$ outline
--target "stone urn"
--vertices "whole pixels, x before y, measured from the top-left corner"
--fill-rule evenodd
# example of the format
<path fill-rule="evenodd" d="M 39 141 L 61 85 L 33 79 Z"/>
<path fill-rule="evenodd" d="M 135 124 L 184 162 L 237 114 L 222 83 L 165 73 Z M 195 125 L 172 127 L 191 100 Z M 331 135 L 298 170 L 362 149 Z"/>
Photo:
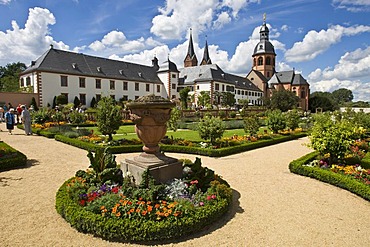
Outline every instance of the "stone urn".
<path fill-rule="evenodd" d="M 127 106 L 130 111 L 130 116 L 135 124 L 135 131 L 138 137 L 144 144 L 142 153 L 134 158 L 126 159 L 124 163 L 121 163 L 121 169 L 124 171 L 129 171 L 133 176 L 136 183 L 140 183 L 142 173 L 148 169 L 150 174 L 155 178 L 158 183 L 164 183 L 174 178 L 180 178 L 182 174 L 182 164 L 177 159 L 169 157 L 160 152 L 159 143 L 165 135 L 167 130 L 166 123 L 170 118 L 172 108 L 175 107 L 175 103 L 172 102 L 159 96 L 151 95 L 147 95 L 127 104 Z"/>

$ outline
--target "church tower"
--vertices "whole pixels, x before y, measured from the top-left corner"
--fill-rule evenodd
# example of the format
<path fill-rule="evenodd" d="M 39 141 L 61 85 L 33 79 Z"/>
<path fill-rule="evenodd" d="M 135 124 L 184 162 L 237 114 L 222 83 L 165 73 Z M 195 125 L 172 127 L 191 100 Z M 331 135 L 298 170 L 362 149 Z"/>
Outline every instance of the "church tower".
<path fill-rule="evenodd" d="M 261 72 L 268 80 L 272 77 L 275 72 L 275 62 L 276 54 L 274 50 L 274 47 L 269 40 L 269 30 L 266 24 L 266 14 L 264 14 L 264 20 L 260 30 L 260 41 L 256 46 L 254 50 L 254 52 L 252 56 L 253 61 L 253 65 L 252 69 Z"/>
<path fill-rule="evenodd" d="M 190 29 L 190 34 L 188 50 L 187 54 L 184 60 L 184 67 L 189 67 L 196 66 L 198 65 L 198 61 L 195 53 L 194 50 L 192 35 L 192 29 Z"/>
<path fill-rule="evenodd" d="M 208 46 L 207 40 L 206 39 L 206 43 L 205 45 L 203 58 L 200 64 L 201 65 L 213 64 L 212 63 L 212 62 L 209 55 Z"/>

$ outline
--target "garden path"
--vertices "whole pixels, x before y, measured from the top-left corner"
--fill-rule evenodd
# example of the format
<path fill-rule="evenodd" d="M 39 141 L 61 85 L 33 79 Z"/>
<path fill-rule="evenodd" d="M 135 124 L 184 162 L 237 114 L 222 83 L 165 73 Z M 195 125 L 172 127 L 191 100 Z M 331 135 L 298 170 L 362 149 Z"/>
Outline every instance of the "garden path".
<path fill-rule="evenodd" d="M 203 165 L 213 169 L 227 180 L 234 190 L 234 204 L 227 217 L 204 231 L 183 239 L 165 243 L 160 246 L 303 246 L 368 246 L 370 242 L 370 203 L 349 192 L 315 180 L 290 173 L 288 169 L 289 162 L 311 151 L 302 144 L 307 142 L 307 138 L 303 138 L 222 158 L 202 157 Z M 77 170 L 88 168 L 88 160 L 86 151 L 41 136 L 25 136 L 23 131 L 16 129 L 13 135 L 8 135 L 2 122 L 1 126 L 0 139 L 22 152 L 28 157 L 28 168 L 0 172 L 0 246 L 100 246 L 143 246 L 141 245 L 110 242 L 76 231 L 55 212 L 55 194 L 63 182 L 74 175 Z M 167 154 L 172 157 L 195 159 L 195 155 L 177 154 Z M 133 154 L 122 154 L 117 156 L 117 162 L 133 156 Z"/>

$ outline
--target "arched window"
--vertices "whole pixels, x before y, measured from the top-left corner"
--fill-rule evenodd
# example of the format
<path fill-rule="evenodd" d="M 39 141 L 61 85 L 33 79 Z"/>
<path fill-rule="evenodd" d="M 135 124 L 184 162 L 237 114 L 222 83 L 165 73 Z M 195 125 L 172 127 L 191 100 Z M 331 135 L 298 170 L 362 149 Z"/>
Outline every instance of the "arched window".
<path fill-rule="evenodd" d="M 271 65 L 271 59 L 272 58 L 268 57 L 266 59 L 266 65 Z"/>
<path fill-rule="evenodd" d="M 301 97 L 302 99 L 306 97 L 305 91 L 301 91 Z"/>
<path fill-rule="evenodd" d="M 256 66 L 256 58 L 254 58 L 253 61 L 253 66 Z"/>
<path fill-rule="evenodd" d="M 264 58 L 260 57 L 258 59 L 258 65 L 263 65 L 263 59 Z"/>

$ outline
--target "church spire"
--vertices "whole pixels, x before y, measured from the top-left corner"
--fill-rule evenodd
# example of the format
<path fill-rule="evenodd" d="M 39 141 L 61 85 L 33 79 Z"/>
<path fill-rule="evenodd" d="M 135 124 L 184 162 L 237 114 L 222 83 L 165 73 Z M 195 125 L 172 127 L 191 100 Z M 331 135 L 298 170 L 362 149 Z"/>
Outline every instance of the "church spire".
<path fill-rule="evenodd" d="M 203 58 L 200 65 L 212 64 L 212 62 L 210 58 L 208 49 L 207 36 L 206 37 L 206 43 L 205 45 Z"/>
<path fill-rule="evenodd" d="M 184 61 L 184 67 L 188 67 L 197 66 L 198 62 L 196 55 L 194 51 L 193 41 L 192 36 L 192 30 L 190 27 L 190 34 L 188 50 L 187 54 Z"/>
<path fill-rule="evenodd" d="M 265 40 L 269 41 L 269 30 L 266 24 L 266 13 L 264 13 L 263 18 L 263 25 L 261 26 L 260 33 L 260 41 Z"/>

